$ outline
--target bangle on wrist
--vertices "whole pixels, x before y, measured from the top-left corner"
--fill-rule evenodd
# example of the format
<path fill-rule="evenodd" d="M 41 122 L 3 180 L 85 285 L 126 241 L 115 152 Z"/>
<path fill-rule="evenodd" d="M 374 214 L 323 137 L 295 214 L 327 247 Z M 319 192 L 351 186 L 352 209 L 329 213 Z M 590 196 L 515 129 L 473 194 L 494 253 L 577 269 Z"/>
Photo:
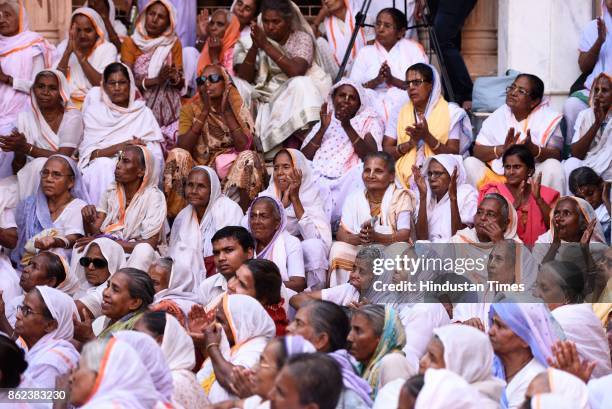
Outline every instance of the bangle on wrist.
<path fill-rule="evenodd" d="M 499 156 L 497 152 L 497 145 L 495 145 L 494 148 L 494 155 L 497 160 L 499 157 Z"/>
<path fill-rule="evenodd" d="M 206 351 L 210 350 L 208 349 L 215 346 L 217 346 L 218 348 L 219 344 L 219 343 L 211 343 L 206 346 Z"/>
<path fill-rule="evenodd" d="M 142 78 L 144 79 L 141 82 L 141 88 L 144 90 L 142 91 L 147 91 L 146 85 L 145 84 L 146 78 Z"/>
<path fill-rule="evenodd" d="M 31 155 L 32 151 L 33 151 L 34 145 L 32 144 L 30 144 L 30 146 L 27 152 L 27 155 Z"/>
<path fill-rule="evenodd" d="M 353 146 L 354 146 L 362 139 L 358 137 L 359 138 L 357 138 L 353 141 L 351 141 Z"/>
<path fill-rule="evenodd" d="M 541 156 L 542 150 L 541 146 L 538 146 L 538 153 L 534 158 L 534 159 L 538 159 Z"/>
<path fill-rule="evenodd" d="M 438 139 L 436 146 L 435 146 L 431 149 L 434 150 L 434 151 L 438 149 L 441 145 L 441 143 Z"/>
<path fill-rule="evenodd" d="M 315 143 L 314 141 L 314 137 L 310 142 L 310 144 L 316 148 L 319 148 L 320 146 L 320 145 Z"/>

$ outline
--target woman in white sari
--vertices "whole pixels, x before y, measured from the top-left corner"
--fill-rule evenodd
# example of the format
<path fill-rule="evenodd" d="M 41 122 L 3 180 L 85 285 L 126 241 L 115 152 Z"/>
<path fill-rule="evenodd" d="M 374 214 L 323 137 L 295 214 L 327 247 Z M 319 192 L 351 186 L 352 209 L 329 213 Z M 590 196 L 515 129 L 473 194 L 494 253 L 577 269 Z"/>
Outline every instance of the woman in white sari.
<path fill-rule="evenodd" d="M 214 263 L 211 239 L 216 232 L 225 226 L 240 225 L 243 215 L 242 209 L 237 203 L 222 194 L 220 181 L 215 171 L 207 166 L 195 166 L 189 174 L 185 186 L 185 198 L 189 204 L 179 212 L 173 224 L 169 244 L 169 254 L 177 263 L 184 264 L 195 272 L 198 284 L 214 271 Z"/>
<path fill-rule="evenodd" d="M 166 220 L 166 204 L 164 194 L 157 188 L 158 177 L 153 157 L 146 147 L 139 145 L 130 145 L 121 153 L 115 174 L 115 180 L 110 187 L 104 194 L 97 207 L 93 205 L 87 206 L 82 210 L 83 222 L 87 236 L 79 240 L 76 247 L 80 249 L 95 239 L 97 235 L 104 234 L 112 238 L 121 245 L 126 253 L 132 253 L 139 243 L 147 244 L 155 249 L 162 238 L 162 229 Z"/>
<path fill-rule="evenodd" d="M 17 119 L 17 138 L 12 142 L 18 144 L 12 149 L 5 145 L 4 149 L 8 149 L 15 151 L 15 162 L 21 162 L 23 167 L 17 172 L 17 178 L 19 190 L 19 200 L 23 200 L 35 192 L 38 187 L 40 177 L 39 173 L 44 165 L 48 157 L 54 154 L 59 154 L 71 157 L 81 141 L 83 134 L 83 124 L 82 113 L 71 103 L 68 83 L 64 75 L 59 70 L 42 70 L 36 76 L 30 92 L 31 98 L 31 104 L 30 109 L 21 112 Z"/>
<path fill-rule="evenodd" d="M 542 185 L 549 187 L 563 194 L 566 183 L 560 160 L 563 147 L 563 136 L 559 125 L 563 116 L 550 107 L 550 101 L 544 97 L 544 84 L 540 78 L 531 74 L 520 74 L 506 90 L 506 102 L 485 120 L 475 142 L 474 155 L 465 159 L 464 163 L 468 176 L 468 182 L 478 188 L 489 182 L 504 182 L 502 154 L 510 145 L 521 143 L 528 147 L 536 161 L 536 171 L 542 174 Z"/>
<path fill-rule="evenodd" d="M 406 16 L 400 10 L 392 8 L 385 8 L 378 13 L 375 26 L 376 34 L 376 40 L 374 44 L 363 47 L 358 53 L 353 65 L 350 76 L 351 80 L 364 86 L 375 103 L 375 108 L 380 117 L 386 122 L 392 119 L 401 106 L 408 102 L 407 87 L 404 80 L 407 68 L 417 63 L 427 63 L 427 58 L 421 45 L 417 42 L 404 38 L 407 26 Z"/>
<path fill-rule="evenodd" d="M 133 329 L 148 334 L 156 340 L 160 345 L 171 372 L 173 384 L 172 400 L 184 408 L 201 408 L 209 403 L 201 386 L 198 384 L 193 370 L 196 364 L 194 343 L 184 328 L 174 316 L 160 311 L 146 312 Z"/>
<path fill-rule="evenodd" d="M 571 145 L 572 156 L 563 163 L 568 180 L 572 170 L 582 166 L 587 166 L 591 168 L 607 182 L 612 180 L 612 136 L 612 122 L 611 118 L 612 96 L 612 76 L 604 71 L 593 82 L 590 98 L 590 107 L 582 111 L 577 118 Z"/>
<path fill-rule="evenodd" d="M 343 79 L 334 85 L 321 109 L 319 123 L 315 125 L 304 141 L 301 150 L 308 159 L 312 161 L 312 165 L 325 205 L 326 212 L 331 214 L 332 225 L 340 219 L 343 203 L 349 193 L 363 185 L 360 166 L 364 157 L 368 154 L 382 149 L 384 124 L 372 107 L 370 100 L 362 86 L 347 79 Z"/>
<path fill-rule="evenodd" d="M 260 137 L 264 153 L 268 152 L 290 137 L 291 147 L 297 148 L 302 139 L 294 139 L 299 134 L 303 134 L 309 124 L 318 120 L 319 109 L 331 85 L 331 78 L 325 73 L 312 31 L 296 5 L 288 0 L 277 1 L 263 0 L 261 19 L 264 28 L 252 22 L 251 29 L 252 46 L 243 39 L 239 40 L 234 49 L 234 61 L 237 76 L 243 80 L 238 84 L 239 88 L 252 94 L 252 98 L 257 104 L 256 132 Z"/>
<path fill-rule="evenodd" d="M 17 199 L 16 185 L 5 179 L 0 181 L 0 289 L 2 293 L 0 296 L 5 302 L 21 295 L 22 291 L 19 285 L 20 277 L 11 264 L 10 255 L 11 250 L 16 247 L 18 240 L 18 231 L 15 216 L 15 210 Z"/>
<path fill-rule="evenodd" d="M 206 330 L 204 337 L 205 348 L 209 357 L 204 363 L 197 375 L 198 382 L 202 385 L 211 403 L 215 403 L 227 400 L 233 397 L 230 386 L 232 373 L 235 367 L 252 368 L 259 360 L 260 356 L 268 341 L 274 337 L 276 332 L 274 323 L 268 314 L 257 300 L 249 296 L 237 294 L 233 295 L 226 294 L 221 305 L 217 310 L 216 323 L 210 330 Z"/>
<path fill-rule="evenodd" d="M 100 84 L 102 79 L 102 73 L 107 65 L 117 60 L 118 52 L 116 46 L 111 43 L 102 18 L 93 8 L 82 7 L 72 12 L 71 23 L 67 41 L 63 43 L 64 48 L 63 53 L 57 64 L 57 69 L 63 73 L 69 79 L 70 93 L 71 100 L 77 107 L 81 108 L 87 94 L 91 88 Z"/>
<path fill-rule="evenodd" d="M 416 224 L 417 239 L 443 243 L 448 242 L 453 235 L 464 227 L 472 225 L 477 206 L 478 194 L 474 187 L 466 183 L 466 175 L 460 155 L 440 154 L 428 158 L 423 165 L 422 176 L 420 170 L 416 169 L 415 178 L 419 192 L 418 213 Z"/>
<path fill-rule="evenodd" d="M 160 143 L 162 139 L 161 131 L 153 114 L 143 101 L 136 99 L 136 87 L 132 73 L 124 64 L 112 63 L 104 69 L 104 78 L 102 86 L 92 88 L 88 93 L 82 110 L 85 128 L 83 140 L 79 148 L 79 165 L 92 203 L 98 203 L 102 195 L 114 180 L 113 174 L 119 152 L 132 144 L 145 144 L 154 157 L 157 169 L 162 169 L 164 161 Z"/>
<path fill-rule="evenodd" d="M 347 198 L 344 204 L 340 224 L 337 235 L 337 241 L 333 243 L 330 253 L 330 268 L 328 282 L 329 286 L 333 286 L 346 283 L 358 250 L 361 245 L 405 246 L 410 239 L 412 211 L 414 213 L 414 195 L 409 191 L 395 185 L 395 164 L 393 158 L 385 152 L 377 152 L 366 155 L 362 176 L 365 189 L 356 189 Z"/>
<path fill-rule="evenodd" d="M 326 273 L 328 266 L 328 255 L 332 242 L 332 237 L 329 219 L 323 210 L 324 203 L 321 199 L 310 165 L 305 157 L 300 151 L 293 149 L 282 149 L 275 156 L 273 163 L 273 179 L 269 187 L 259 196 L 270 196 L 280 201 L 285 208 L 287 220 L 287 232 L 300 239 L 304 258 L 304 265 L 307 276 L 307 287 L 314 289 L 320 289 L 324 285 Z"/>
<path fill-rule="evenodd" d="M 116 18 L 116 8 L 113 0 L 87 0 L 83 6 L 93 8 L 101 17 L 109 37 L 109 40 L 119 51 L 121 47 L 121 42 L 128 34 L 127 29 L 121 20 Z"/>
<path fill-rule="evenodd" d="M 79 359 L 77 349 L 70 343 L 74 332 L 73 317 L 76 313 L 76 308 L 71 297 L 59 290 L 46 286 L 37 286 L 26 294 L 22 305 L 18 307 L 15 328 L 16 334 L 20 337 L 18 341 L 26 352 L 26 358 L 28 366 L 20 386 L 26 388 L 54 388 L 56 377 L 69 372 L 76 366 Z"/>

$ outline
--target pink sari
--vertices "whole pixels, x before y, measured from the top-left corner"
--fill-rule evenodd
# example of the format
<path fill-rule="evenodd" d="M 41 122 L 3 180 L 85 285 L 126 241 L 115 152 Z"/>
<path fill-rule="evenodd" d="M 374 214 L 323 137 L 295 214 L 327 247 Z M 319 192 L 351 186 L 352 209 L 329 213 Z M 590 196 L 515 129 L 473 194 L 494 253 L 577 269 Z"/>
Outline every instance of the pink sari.
<path fill-rule="evenodd" d="M 532 192 L 530 194 L 527 203 L 523 203 L 517 210 L 517 234 L 522 241 L 529 247 L 533 246 L 539 236 L 547 231 L 549 226 L 544 223 L 544 218 Z M 486 194 L 493 193 L 498 193 L 505 197 L 508 201 L 514 205 L 515 200 L 512 194 L 508 188 L 504 183 L 495 182 L 486 184 L 480 188 L 478 203 L 480 203 Z M 559 192 L 545 186 L 541 186 L 540 191 L 541 197 L 552 209 L 559 196 Z"/>

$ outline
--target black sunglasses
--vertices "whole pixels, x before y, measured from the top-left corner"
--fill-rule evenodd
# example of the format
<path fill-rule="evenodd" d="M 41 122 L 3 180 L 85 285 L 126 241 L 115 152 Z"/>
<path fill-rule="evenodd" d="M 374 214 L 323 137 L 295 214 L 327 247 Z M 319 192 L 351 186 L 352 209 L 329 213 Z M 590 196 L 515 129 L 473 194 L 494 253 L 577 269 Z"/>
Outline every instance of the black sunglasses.
<path fill-rule="evenodd" d="M 80 265 L 84 267 L 88 267 L 89 265 L 93 263 L 93 264 L 96 269 L 105 268 L 108 266 L 108 263 L 105 259 L 97 258 L 82 257 L 79 261 Z"/>
<path fill-rule="evenodd" d="M 200 86 L 204 84 L 208 81 L 214 84 L 220 82 L 223 78 L 223 76 L 219 74 L 211 74 L 207 76 L 205 75 L 199 76 L 201 77 L 196 78 L 196 83 L 199 87 Z"/>

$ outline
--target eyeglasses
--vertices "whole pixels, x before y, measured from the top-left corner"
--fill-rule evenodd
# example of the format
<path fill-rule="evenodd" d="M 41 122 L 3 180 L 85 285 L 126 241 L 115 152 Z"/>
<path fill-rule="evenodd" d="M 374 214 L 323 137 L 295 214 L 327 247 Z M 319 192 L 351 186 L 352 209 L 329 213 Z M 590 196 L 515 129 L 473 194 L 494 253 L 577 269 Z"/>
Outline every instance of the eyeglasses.
<path fill-rule="evenodd" d="M 63 174 L 59 172 L 55 171 L 51 172 L 47 170 L 43 170 L 39 173 L 41 178 L 45 179 L 50 177 L 53 179 L 58 179 L 64 176 L 68 176 L 72 177 L 74 175 L 70 174 Z"/>
<path fill-rule="evenodd" d="M 507 87 L 506 88 L 506 93 L 508 94 L 512 94 L 516 92 L 517 92 L 522 96 L 527 96 L 531 95 L 531 93 L 525 89 L 523 88 L 518 87 L 514 85 L 512 85 Z"/>
<path fill-rule="evenodd" d="M 410 88 L 413 86 L 416 87 L 422 86 L 421 85 L 426 82 L 429 82 L 422 79 L 418 79 L 416 80 L 412 80 L 406 81 L 407 87 Z"/>
<path fill-rule="evenodd" d="M 218 74 L 211 74 L 207 76 L 205 75 L 199 76 L 201 77 L 196 78 L 196 83 L 199 87 L 200 86 L 204 84 L 208 81 L 214 84 L 219 82 L 223 79 L 222 75 Z"/>
<path fill-rule="evenodd" d="M 79 264 L 84 267 L 87 267 L 93 264 L 94 268 L 98 269 L 102 268 L 106 268 L 108 266 L 108 262 L 104 259 L 100 258 L 95 258 L 83 257 L 79 259 Z"/>
<path fill-rule="evenodd" d="M 44 313 L 40 312 L 36 312 L 34 311 L 29 307 L 25 305 L 21 305 L 17 306 L 17 312 L 20 312 L 24 318 L 30 315 L 45 315 Z"/>
<path fill-rule="evenodd" d="M 442 177 L 446 174 L 443 172 L 436 172 L 431 171 L 427 172 L 428 179 L 437 179 Z"/>

